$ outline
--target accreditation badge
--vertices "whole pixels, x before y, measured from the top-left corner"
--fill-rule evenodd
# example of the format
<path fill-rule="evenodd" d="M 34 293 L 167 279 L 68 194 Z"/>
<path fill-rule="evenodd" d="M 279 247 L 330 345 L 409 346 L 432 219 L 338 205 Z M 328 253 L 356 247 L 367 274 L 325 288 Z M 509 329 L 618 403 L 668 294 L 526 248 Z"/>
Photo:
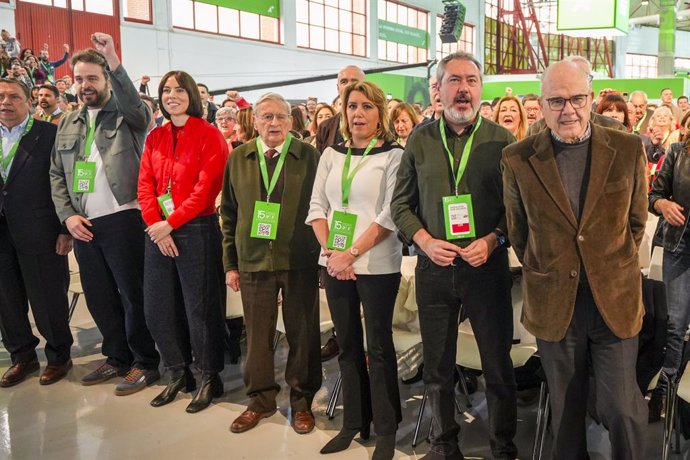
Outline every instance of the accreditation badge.
<path fill-rule="evenodd" d="M 463 195 L 446 196 L 442 198 L 446 233 L 446 240 L 467 238 L 471 238 L 475 237 L 475 227 L 471 195 L 467 194 Z"/>
<path fill-rule="evenodd" d="M 94 187 L 96 172 L 96 162 L 81 161 L 77 161 L 75 165 L 73 185 L 73 192 L 80 193 L 90 193 L 94 192 Z"/>
<path fill-rule="evenodd" d="M 354 237 L 357 218 L 356 214 L 339 211 L 334 211 L 328 238 L 327 248 L 341 251 L 345 251 L 352 245 Z"/>
<path fill-rule="evenodd" d="M 173 213 L 175 209 L 173 201 L 170 192 L 165 194 L 158 197 L 157 198 L 160 207 L 166 219 Z"/>
<path fill-rule="evenodd" d="M 255 203 L 250 236 L 256 238 L 274 240 L 276 239 L 280 208 L 280 204 L 261 201 L 256 201 Z"/>

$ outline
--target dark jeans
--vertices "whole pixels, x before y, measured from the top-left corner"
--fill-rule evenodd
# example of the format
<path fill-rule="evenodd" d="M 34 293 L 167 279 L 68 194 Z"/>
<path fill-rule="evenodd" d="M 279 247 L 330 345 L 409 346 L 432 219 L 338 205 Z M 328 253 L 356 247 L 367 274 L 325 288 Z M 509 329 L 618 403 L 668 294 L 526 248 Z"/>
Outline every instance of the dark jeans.
<path fill-rule="evenodd" d="M 489 418 L 489 431 L 491 450 L 495 458 L 515 458 L 518 450 L 513 442 L 517 424 L 516 385 L 510 353 L 513 335 L 513 317 L 511 295 L 512 281 L 508 266 L 507 251 L 496 252 L 482 267 L 474 268 L 457 258 L 454 266 L 440 267 L 424 256 L 419 256 L 416 271 L 416 296 L 418 305 L 424 357 L 424 381 L 428 391 L 433 426 L 430 451 L 438 458 L 457 458 L 459 450 L 457 437 L 461 429 L 455 420 L 455 407 L 453 401 L 455 394 L 455 373 L 459 310 L 462 305 L 470 320 L 478 344 L 486 386 L 486 394 Z"/>
<path fill-rule="evenodd" d="M 171 233 L 179 254 L 173 258 L 163 255 L 156 244 L 146 237 L 145 253 L 144 299 L 146 320 L 161 353 L 165 367 L 175 371 L 191 364 L 193 355 L 196 367 L 204 373 L 220 373 L 223 369 L 225 293 L 224 277 L 221 259 L 222 254 L 220 229 L 216 214 L 193 219 Z"/>
<path fill-rule="evenodd" d="M 548 383 L 552 410 L 553 458 L 559 460 L 577 460 L 588 459 L 585 422 L 590 378 L 590 362 L 595 388 L 597 413 L 608 430 L 612 448 L 612 460 L 632 460 L 645 458 L 645 445 L 648 411 L 636 380 L 637 337 L 623 340 L 615 336 L 602 319 L 588 286 L 581 285 L 578 290 L 573 318 L 564 338 L 558 342 L 549 342 L 537 339 L 541 359 Z"/>
<path fill-rule="evenodd" d="M 336 331 L 336 338 L 341 351 L 338 358 L 342 381 L 344 414 L 343 428 L 359 429 L 373 421 L 376 434 L 382 436 L 395 434 L 399 423 L 402 419 L 397 374 L 397 362 L 392 336 L 392 321 L 394 305 L 400 282 L 400 273 L 377 275 L 358 275 L 356 280 L 340 281 L 330 276 L 326 278 L 326 293 L 329 307 Z M 368 372 L 365 354 L 360 305 L 364 314 L 368 361 Z"/>
<path fill-rule="evenodd" d="M 160 358 L 144 318 L 143 288 L 144 260 L 144 224 L 139 210 L 132 209 L 90 220 L 92 226 L 90 230 L 94 236 L 91 242 L 74 241 L 75 254 L 80 268 L 81 281 L 88 308 L 97 326 L 103 337 L 102 352 L 107 358 L 108 364 L 118 367 L 126 367 L 135 366 L 142 369 L 157 369 Z"/>
<path fill-rule="evenodd" d="M 666 289 L 668 316 L 667 342 L 663 370 L 668 376 L 675 377 L 679 370 L 683 351 L 683 339 L 690 323 L 690 244 L 684 250 L 676 252 L 664 250 L 663 263 L 663 279 Z M 665 388 L 665 379 L 660 379 L 657 389 Z"/>
<path fill-rule="evenodd" d="M 281 387 L 275 382 L 275 371 L 273 341 L 277 323 L 278 293 L 282 293 L 282 311 L 286 337 L 289 347 L 284 380 L 290 387 L 290 403 L 293 411 L 310 411 L 314 395 L 321 388 L 322 378 L 321 369 L 318 291 L 318 271 L 315 267 L 282 271 L 240 272 L 240 285 L 247 336 L 247 356 L 244 371 L 244 380 L 250 400 L 248 410 L 259 412 L 267 412 L 276 409 L 276 397 Z"/>
<path fill-rule="evenodd" d="M 67 256 L 59 256 L 54 252 L 36 255 L 26 254 L 18 251 L 10 234 L 4 217 L 0 217 L 0 331 L 3 343 L 10 354 L 12 363 L 27 363 L 37 358 L 35 350 L 39 343 L 39 339 L 33 335 L 28 315 L 29 301 L 38 331 L 46 340 L 45 353 L 49 365 L 61 365 L 70 359 L 70 349 L 73 342 L 68 320 L 68 305 L 67 292 L 69 284 L 69 274 Z"/>

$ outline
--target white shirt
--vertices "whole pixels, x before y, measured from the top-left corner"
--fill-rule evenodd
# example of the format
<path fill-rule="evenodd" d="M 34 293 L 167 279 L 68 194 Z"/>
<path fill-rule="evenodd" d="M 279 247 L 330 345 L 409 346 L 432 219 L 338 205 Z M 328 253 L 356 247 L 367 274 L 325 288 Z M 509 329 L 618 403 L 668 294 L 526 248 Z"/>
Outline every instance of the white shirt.
<path fill-rule="evenodd" d="M 364 159 L 364 163 L 353 179 L 349 197 L 348 212 L 358 215 L 355 228 L 354 242 L 374 222 L 391 231 L 389 235 L 370 250 L 360 255 L 352 265 L 356 274 L 387 274 L 400 272 L 402 257 L 402 245 L 396 234 L 396 229 L 391 216 L 390 205 L 396 181 L 396 176 L 403 150 L 397 146 L 392 148 L 384 146 L 375 149 Z M 342 175 L 346 154 L 329 146 L 321 155 L 313 188 L 309 212 L 305 223 L 309 224 L 316 219 L 327 219 L 330 227 L 334 210 L 342 211 Z M 350 173 L 362 160 L 361 155 L 351 155 Z M 322 256 L 319 260 L 319 265 L 326 266 L 326 258 Z M 347 151 L 339 146 L 335 147 Z"/>
<path fill-rule="evenodd" d="M 111 190 L 102 159 L 96 143 L 96 135 L 94 137 L 91 148 L 91 155 L 88 161 L 95 162 L 96 166 L 96 173 L 94 183 L 94 193 L 84 193 L 82 203 L 85 214 L 88 219 L 92 219 L 105 216 L 129 209 L 140 209 L 138 202 L 136 199 L 122 205 L 119 205 Z M 101 109 L 88 109 L 89 120 L 95 120 L 100 110 Z"/>
<path fill-rule="evenodd" d="M 2 150 L 3 158 L 8 155 L 15 144 L 21 140 L 24 130 L 28 122 L 30 115 L 27 115 L 25 119 L 19 124 L 10 129 L 9 129 L 0 123 L 0 134 L 2 145 Z M 2 172 L 6 176 L 8 176 L 14 159 L 7 165 L 7 170 Z M 0 161 L 0 169 L 2 169 L 2 161 Z"/>

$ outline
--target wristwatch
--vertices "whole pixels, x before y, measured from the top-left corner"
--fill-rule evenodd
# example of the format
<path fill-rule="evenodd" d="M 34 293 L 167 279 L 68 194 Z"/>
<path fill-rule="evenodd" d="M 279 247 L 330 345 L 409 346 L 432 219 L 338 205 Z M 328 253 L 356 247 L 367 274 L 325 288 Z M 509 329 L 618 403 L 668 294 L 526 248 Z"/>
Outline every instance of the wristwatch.
<path fill-rule="evenodd" d="M 506 236 L 502 231 L 498 229 L 495 229 L 491 232 L 496 236 L 498 247 L 502 247 L 506 245 L 507 244 L 507 240 Z"/>
<path fill-rule="evenodd" d="M 358 257 L 360 253 L 359 254 L 359 249 L 353 246 L 351 246 L 349 250 L 349 252 L 354 258 Z"/>

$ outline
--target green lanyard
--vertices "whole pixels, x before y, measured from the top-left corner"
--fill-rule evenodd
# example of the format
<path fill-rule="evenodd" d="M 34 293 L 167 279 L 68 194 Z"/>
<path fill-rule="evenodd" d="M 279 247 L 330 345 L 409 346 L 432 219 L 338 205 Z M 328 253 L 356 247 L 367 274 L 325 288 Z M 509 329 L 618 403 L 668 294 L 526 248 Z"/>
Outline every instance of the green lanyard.
<path fill-rule="evenodd" d="M 277 164 L 272 177 L 269 182 L 267 166 L 261 139 L 259 136 L 256 141 L 262 178 L 267 194 L 267 202 L 270 202 L 270 196 L 276 185 L 280 174 L 292 139 L 292 136 L 289 132 L 284 144 Z"/>
<path fill-rule="evenodd" d="M 644 122 L 647 116 L 647 112 L 645 110 L 645 113 L 642 119 L 636 124 L 634 128 L 634 132 L 640 133 L 639 132 L 641 126 Z"/>
<path fill-rule="evenodd" d="M 84 150 L 85 160 L 88 161 L 90 160 L 92 146 L 94 138 L 96 125 L 96 116 L 93 121 L 91 121 L 87 111 L 87 120 L 88 124 L 85 142 Z"/>
<path fill-rule="evenodd" d="M 2 176 L 5 181 L 8 175 L 6 172 L 10 165 L 15 155 L 22 138 L 30 131 L 33 125 L 34 119 L 31 117 L 29 117 L 28 121 L 20 138 L 10 149 L 6 157 L 3 151 L 2 142 L 0 142 L 0 155 L 2 170 Z"/>
<path fill-rule="evenodd" d="M 354 177 L 363 164 L 366 157 L 374 147 L 378 141 L 378 137 L 376 135 L 369 143 L 364 152 L 361 159 L 355 168 L 354 168 L 350 174 L 351 151 L 351 147 L 348 147 L 347 153 L 343 168 L 341 181 L 342 187 L 342 205 L 344 209 L 347 209 L 349 204 L 349 195 Z"/>
<path fill-rule="evenodd" d="M 457 172 L 455 174 L 455 194 L 458 195 L 458 190 L 459 184 L 464 173 L 468 162 L 472 147 L 474 133 L 478 130 L 481 123 L 482 117 L 479 116 L 475 125 L 464 147 L 463 152 Z M 449 150 L 445 128 L 445 122 L 443 117 L 441 117 L 439 125 L 442 142 L 450 160 L 451 173 L 453 173 L 454 159 L 454 154 Z"/>

